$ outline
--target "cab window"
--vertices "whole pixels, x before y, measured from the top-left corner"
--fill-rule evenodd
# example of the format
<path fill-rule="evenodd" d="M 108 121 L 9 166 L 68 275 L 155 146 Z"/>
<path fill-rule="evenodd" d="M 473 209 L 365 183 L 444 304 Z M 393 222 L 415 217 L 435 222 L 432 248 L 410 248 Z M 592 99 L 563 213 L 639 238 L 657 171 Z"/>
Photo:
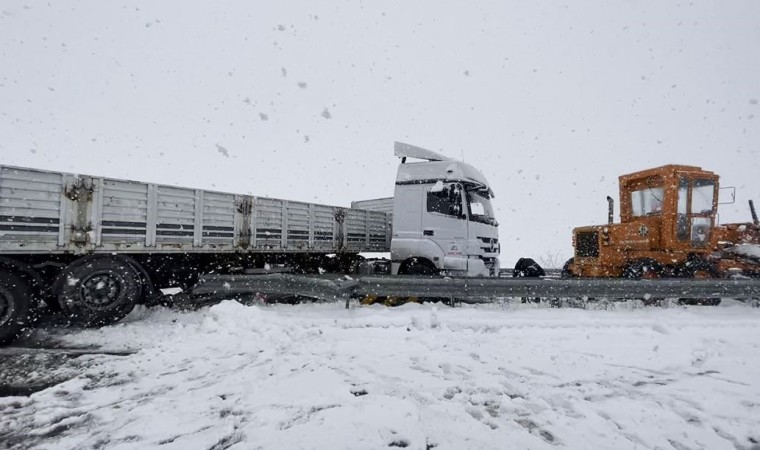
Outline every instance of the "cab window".
<path fill-rule="evenodd" d="M 427 194 L 427 211 L 429 212 L 458 217 L 461 215 L 461 207 L 462 203 L 461 194 L 461 190 L 455 185 L 450 185 L 440 189 L 431 189 Z"/>
<path fill-rule="evenodd" d="M 661 213 L 663 205 L 664 191 L 662 187 L 649 187 L 644 189 L 633 191 L 631 195 L 632 212 L 634 217 L 657 215 Z"/>
<path fill-rule="evenodd" d="M 711 180 L 694 180 L 692 190 L 691 213 L 695 215 L 709 215 L 712 213 L 715 190 L 715 183 Z"/>

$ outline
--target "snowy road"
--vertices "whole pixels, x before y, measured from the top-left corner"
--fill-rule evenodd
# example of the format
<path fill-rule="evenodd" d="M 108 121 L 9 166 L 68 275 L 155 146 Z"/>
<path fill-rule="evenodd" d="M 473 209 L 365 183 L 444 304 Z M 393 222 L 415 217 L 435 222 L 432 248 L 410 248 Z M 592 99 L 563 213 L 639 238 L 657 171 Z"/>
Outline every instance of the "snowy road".
<path fill-rule="evenodd" d="M 159 309 L 136 311 L 122 324 L 98 330 L 75 331 L 63 338 L 68 347 L 101 347 L 99 352 L 64 355 L 42 352 L 25 358 L 54 361 L 59 384 L 26 396 L 0 396 L 0 447 L 21 448 L 196 449 L 371 449 L 403 447 L 417 449 L 539 449 L 543 448 L 600 449 L 760 449 L 760 309 L 741 306 L 631 309 L 621 305 L 612 311 L 563 309 L 453 308 L 411 304 L 400 308 L 360 307 L 349 310 L 330 304 L 256 308 L 226 302 L 193 313 Z M 15 349 L 4 349 L 7 358 Z"/>

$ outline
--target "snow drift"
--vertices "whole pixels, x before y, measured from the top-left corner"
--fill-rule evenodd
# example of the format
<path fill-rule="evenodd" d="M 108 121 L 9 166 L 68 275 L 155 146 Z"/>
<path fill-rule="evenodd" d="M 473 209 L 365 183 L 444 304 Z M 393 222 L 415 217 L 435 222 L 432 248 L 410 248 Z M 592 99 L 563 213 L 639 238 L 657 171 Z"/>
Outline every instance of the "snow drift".
<path fill-rule="evenodd" d="M 283 448 L 350 449 L 406 448 L 423 449 L 557 448 L 750 448 L 760 442 L 757 420 L 760 415 L 760 368 L 756 361 L 760 344 L 760 311 L 735 304 L 717 308 L 618 308 L 612 311 L 455 307 L 408 305 L 395 309 L 372 307 L 345 310 L 333 304 L 263 307 L 248 307 L 228 301 L 198 312 L 138 309 L 123 324 L 71 333 L 63 338 L 68 346 L 100 346 L 113 351 L 135 349 L 134 354 L 90 356 L 72 379 L 26 397 L 0 397 L 0 440 L 16 448 L 211 449 Z"/>

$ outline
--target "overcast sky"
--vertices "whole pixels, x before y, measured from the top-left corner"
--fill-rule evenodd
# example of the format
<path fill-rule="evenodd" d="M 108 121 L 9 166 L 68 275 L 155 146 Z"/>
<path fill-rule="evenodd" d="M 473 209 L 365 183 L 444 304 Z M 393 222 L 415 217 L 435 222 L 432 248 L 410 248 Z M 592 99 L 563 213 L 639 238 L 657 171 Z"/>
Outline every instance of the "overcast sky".
<path fill-rule="evenodd" d="M 721 174 L 723 185 L 737 186 L 737 204 L 721 206 L 721 221 L 749 221 L 748 198 L 760 199 L 760 2 L 752 0 L 674 2 L 654 1 L 345 1 L 201 2 L 179 1 L 78 1 L 52 2 L 4 0 L 0 4 L 0 163 L 133 179 L 345 206 L 353 200 L 392 196 L 397 161 L 393 156 L 393 141 L 404 141 L 465 160 L 481 169 L 492 184 L 502 246 L 502 265 L 510 267 L 519 256 L 571 255 L 571 228 L 606 222 L 606 195 L 617 197 L 617 175 L 669 163 L 698 165 Z"/>

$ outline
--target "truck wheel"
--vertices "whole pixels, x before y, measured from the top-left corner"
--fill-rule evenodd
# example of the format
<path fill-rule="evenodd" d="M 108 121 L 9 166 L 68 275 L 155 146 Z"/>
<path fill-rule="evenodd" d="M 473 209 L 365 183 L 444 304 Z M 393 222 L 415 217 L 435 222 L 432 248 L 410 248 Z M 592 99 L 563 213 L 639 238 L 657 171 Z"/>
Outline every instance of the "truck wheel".
<path fill-rule="evenodd" d="M 543 268 L 534 260 L 530 258 L 519 258 L 514 267 L 513 272 L 513 277 L 540 277 L 545 276 L 545 272 Z"/>
<path fill-rule="evenodd" d="M 0 344 L 8 343 L 15 339 L 22 330 L 30 321 L 30 317 L 29 313 L 32 294 L 30 287 L 18 276 L 14 274 L 4 272 L 0 272 Z"/>
<path fill-rule="evenodd" d="M 570 271 L 570 266 L 574 264 L 574 258 L 569 258 L 571 259 L 567 260 L 563 266 L 560 277 L 564 279 L 569 278 L 573 278 L 577 276 Z"/>
<path fill-rule="evenodd" d="M 139 276 L 126 260 L 113 257 L 94 258 L 83 264 L 73 264 L 62 272 L 58 299 L 62 309 L 74 323 L 85 326 L 100 326 L 116 322 L 125 317 L 133 308 L 141 296 L 142 289 Z"/>
<path fill-rule="evenodd" d="M 684 264 L 680 269 L 680 273 L 686 278 L 701 279 L 719 278 L 718 272 L 714 265 L 707 261 L 702 259 L 691 259 Z M 694 305 L 701 305 L 716 306 L 721 303 L 721 298 L 697 298 L 695 299 L 679 299 L 679 304 Z"/>
<path fill-rule="evenodd" d="M 718 306 L 721 302 L 721 298 L 695 298 L 697 299 L 691 298 L 682 298 L 678 300 L 678 305 L 695 305 L 714 306 Z"/>
<path fill-rule="evenodd" d="M 664 272 L 663 266 L 655 260 L 647 258 L 637 260 L 630 263 L 623 269 L 623 277 L 633 279 L 656 279 L 662 277 Z"/>
<path fill-rule="evenodd" d="M 626 266 L 623 271 L 623 277 L 633 279 L 657 279 L 662 277 L 664 273 L 664 269 L 663 266 L 653 259 L 646 258 L 634 261 L 633 261 Z M 646 306 L 651 306 L 660 304 L 666 299 L 659 297 L 647 297 L 638 299 Z"/>
<path fill-rule="evenodd" d="M 714 265 L 703 259 L 692 259 L 683 264 L 679 271 L 683 277 L 688 278 L 703 279 L 718 278 L 719 276 L 718 272 Z"/>
<path fill-rule="evenodd" d="M 413 258 L 402 266 L 402 269 L 398 272 L 405 275 L 437 275 L 437 268 L 433 267 L 431 263 L 427 263 L 427 261 Z"/>

